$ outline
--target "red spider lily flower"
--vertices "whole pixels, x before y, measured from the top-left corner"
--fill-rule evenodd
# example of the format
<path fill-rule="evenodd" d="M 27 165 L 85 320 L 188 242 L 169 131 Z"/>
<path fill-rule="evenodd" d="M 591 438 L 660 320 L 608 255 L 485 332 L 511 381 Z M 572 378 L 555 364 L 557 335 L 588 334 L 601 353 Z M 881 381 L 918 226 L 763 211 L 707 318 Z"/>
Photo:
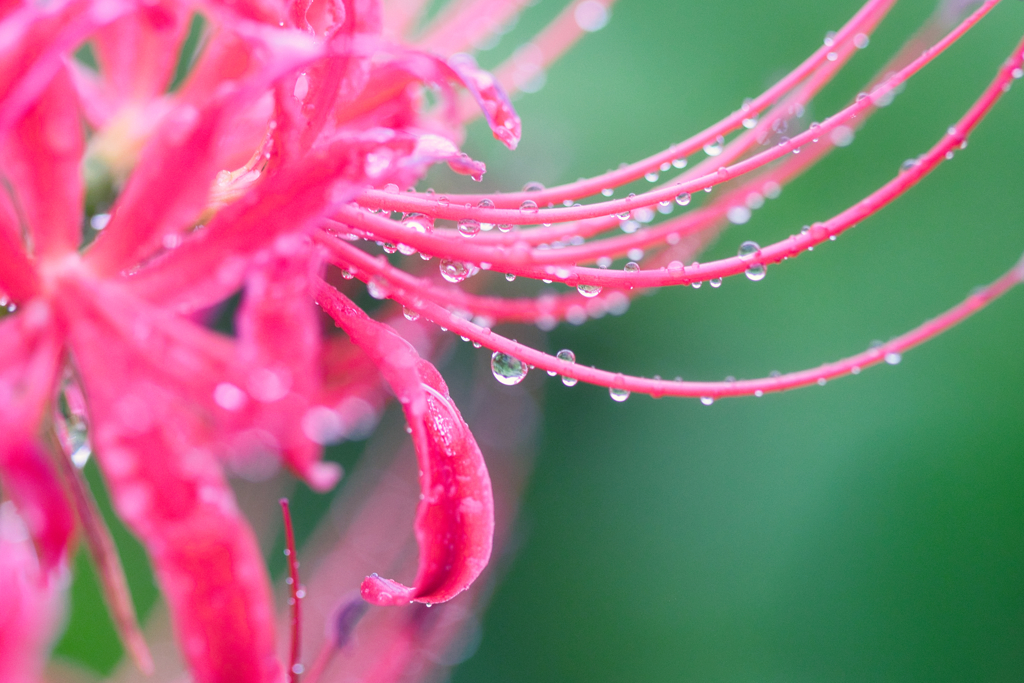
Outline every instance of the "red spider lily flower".
<path fill-rule="evenodd" d="M 821 382 L 881 363 L 953 326 L 1024 279 L 1023 265 L 936 319 L 867 352 L 802 372 L 724 383 L 638 378 L 576 364 L 571 352 L 552 356 L 492 331 L 501 322 L 534 323 L 542 328 L 623 310 L 639 291 L 764 272 L 841 233 L 893 201 L 951 156 L 1015 79 L 1021 77 L 1024 51 L 1017 45 L 972 108 L 923 156 L 848 210 L 767 247 L 745 242 L 735 258 L 685 265 L 729 223 L 744 223 L 767 198 L 834 148 L 848 144 L 857 127 L 997 5 L 989 0 L 957 23 L 925 27 L 862 96 L 819 123 L 802 124 L 807 103 L 861 47 L 895 0 L 870 0 L 823 46 L 776 84 L 710 128 L 660 153 L 598 177 L 522 192 L 441 196 L 412 190 L 432 164 L 480 179 L 487 167 L 459 151 L 464 123 L 481 112 L 495 138 L 513 150 L 520 139 L 520 122 L 506 92 L 532 89 L 548 64 L 584 33 L 607 22 L 610 1 L 577 0 L 493 74 L 483 71 L 466 51 L 491 36 L 526 4 L 517 0 L 453 3 L 415 41 L 408 38 L 424 4 L 415 0 L 170 2 L 64 0 L 50 6 L 9 3 L 0 9 L 0 286 L 10 311 L 0 325 L 0 476 L 13 522 L 0 521 L 0 542 L 10 544 L 9 561 L 0 566 L 17 588 L 0 597 L 0 635 L 24 619 L 23 647 L 0 646 L 0 670 L 29 681 L 58 610 L 75 514 L 100 568 L 123 636 L 143 669 L 150 664 L 123 588 L 123 577 L 74 466 L 76 424 L 85 426 L 118 513 L 146 546 L 193 680 L 276 682 L 299 663 L 279 661 L 269 578 L 252 529 L 242 517 L 226 477 L 281 461 L 314 489 L 330 489 L 341 475 L 321 459 L 323 444 L 348 432 L 382 405 L 388 389 L 402 405 L 419 465 L 420 496 L 414 529 L 419 556 L 411 586 L 372 574 L 361 582 L 361 599 L 375 605 L 446 602 L 471 586 L 491 557 L 494 533 L 494 493 L 480 448 L 429 358 L 431 333 L 421 331 L 428 321 L 492 351 L 492 370 L 502 384 L 517 384 L 531 367 L 608 388 L 616 401 L 633 392 L 702 398 L 764 394 Z M 484 271 L 561 283 L 576 290 L 560 296 L 508 299 L 479 292 L 470 278 Z M 370 680 L 395 680 L 426 617 L 401 618 L 380 631 L 395 638 L 368 669 Z M 209 23 L 204 46 L 182 87 L 170 91 L 176 58 L 196 9 Z M 233 336 L 211 330 L 211 311 L 239 293 Z M 107 182 L 113 188 L 111 205 L 85 219 L 87 192 Z M 655 217 L 689 205 L 698 190 L 721 187 L 711 201 L 645 228 Z M 680 172 L 649 191 L 613 198 L 627 184 Z M 394 301 L 369 315 L 354 302 L 360 280 L 371 298 Z M 342 609 L 332 647 L 342 647 L 357 609 Z M 35 545 L 2 540 L 22 520 Z M 422 320 L 408 330 L 382 321 L 402 307 L 408 321 Z M 95 70 L 71 54 L 85 43 L 95 56 Z M 703 150 L 708 158 L 688 169 L 687 158 Z M 322 328 L 328 317 L 344 337 Z"/>

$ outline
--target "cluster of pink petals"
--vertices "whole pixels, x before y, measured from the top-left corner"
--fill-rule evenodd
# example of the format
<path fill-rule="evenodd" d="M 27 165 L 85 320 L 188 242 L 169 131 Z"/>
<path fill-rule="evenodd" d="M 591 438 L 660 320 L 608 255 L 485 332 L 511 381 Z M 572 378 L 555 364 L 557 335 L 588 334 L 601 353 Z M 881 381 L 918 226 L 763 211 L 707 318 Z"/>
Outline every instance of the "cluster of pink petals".
<path fill-rule="evenodd" d="M 702 283 L 741 273 L 758 280 L 768 266 L 797 256 L 871 216 L 951 156 L 1023 69 L 1019 44 L 975 103 L 942 139 L 887 183 L 852 207 L 775 245 L 749 245 L 736 257 L 699 265 L 691 259 L 730 222 L 738 223 L 835 146 L 844 144 L 877 107 L 999 3 L 990 0 L 953 26 L 929 25 L 862 96 L 820 123 L 801 125 L 805 105 L 867 41 L 896 0 L 871 0 L 792 73 L 713 127 L 647 159 L 568 185 L 492 195 L 438 195 L 411 190 L 434 163 L 479 180 L 486 167 L 459 150 L 464 123 L 482 113 L 497 140 L 514 150 L 521 125 L 506 93 L 525 88 L 581 34 L 604 25 L 611 0 L 577 0 L 492 75 L 465 53 L 498 31 L 527 4 L 519 0 L 467 0 L 449 5 L 414 42 L 407 39 L 425 6 L 420 0 L 146 0 L 58 0 L 48 4 L 0 2 L 0 290 L 8 312 L 0 323 L 0 481 L 5 499 L 0 512 L 0 681 L 36 682 L 58 619 L 76 527 L 96 555 L 125 641 L 144 669 L 148 664 L 112 552 L 72 459 L 83 424 L 119 515 L 145 545 L 171 614 L 181 651 L 195 681 L 280 681 L 289 667 L 279 662 L 270 584 L 261 552 L 225 481 L 229 473 L 279 460 L 315 490 L 332 488 L 341 472 L 321 459 L 323 444 L 352 432 L 392 394 L 404 410 L 418 459 L 421 494 L 415 525 L 420 565 L 411 587 L 373 574 L 362 583 L 362 598 L 378 606 L 445 602 L 469 587 L 491 557 L 495 502 L 483 456 L 430 357 L 432 323 L 492 350 L 498 379 L 514 384 L 531 366 L 609 388 L 620 401 L 630 392 L 714 398 L 776 391 L 811 384 L 892 358 L 963 319 L 1024 278 L 1022 265 L 949 312 L 876 349 L 807 371 L 756 380 L 714 383 L 628 377 L 542 353 L 491 331 L 498 322 L 526 322 L 544 327 L 619 312 L 644 288 Z M 569 285 L 575 292 L 514 300 L 479 293 L 468 279 L 486 270 Z M 207 19 L 202 48 L 180 87 L 169 89 L 195 12 Z M 86 216 L 86 192 L 106 181 L 118 190 L 109 212 Z M 213 331 L 208 321 L 240 292 L 233 337 Z M 677 176 L 645 192 L 613 199 L 617 187 L 679 171 Z M 354 303 L 361 280 L 373 298 L 394 300 L 370 316 Z M 654 218 L 690 204 L 692 194 L 722 186 L 697 208 L 646 227 Z M 72 56 L 88 44 L 97 69 Z M 688 169 L 686 158 L 704 150 L 708 158 Z"/>

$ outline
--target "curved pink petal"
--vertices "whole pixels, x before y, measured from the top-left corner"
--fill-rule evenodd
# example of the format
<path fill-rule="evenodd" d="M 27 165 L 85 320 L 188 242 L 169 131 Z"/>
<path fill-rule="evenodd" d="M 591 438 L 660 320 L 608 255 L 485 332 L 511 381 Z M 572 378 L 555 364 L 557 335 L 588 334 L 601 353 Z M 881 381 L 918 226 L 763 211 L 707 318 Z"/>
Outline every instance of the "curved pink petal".
<path fill-rule="evenodd" d="M 419 357 L 414 348 L 391 328 L 372 319 L 336 290 L 321 282 L 317 289 L 317 300 L 323 308 L 376 365 L 402 405 L 410 427 L 420 466 L 422 499 L 418 507 L 415 527 L 420 553 L 419 569 L 412 588 L 373 574 L 363 582 L 361 591 L 364 598 L 375 605 L 398 605 L 410 602 L 435 603 L 447 601 L 466 589 L 485 567 L 490 557 L 494 525 L 492 489 L 483 457 L 468 427 L 449 397 L 446 385 L 433 365 Z"/>

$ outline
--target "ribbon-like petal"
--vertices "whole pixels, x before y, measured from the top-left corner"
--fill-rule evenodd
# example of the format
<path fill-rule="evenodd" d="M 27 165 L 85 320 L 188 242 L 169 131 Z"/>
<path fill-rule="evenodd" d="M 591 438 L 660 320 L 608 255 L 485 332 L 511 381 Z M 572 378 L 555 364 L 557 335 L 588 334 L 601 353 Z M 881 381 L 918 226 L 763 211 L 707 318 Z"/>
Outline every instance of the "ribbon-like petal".
<path fill-rule="evenodd" d="M 418 507 L 415 529 L 420 552 L 419 568 L 412 588 L 374 574 L 363 581 L 361 592 L 366 601 L 380 605 L 401 605 L 410 602 L 437 603 L 449 600 L 468 587 L 486 565 L 491 553 L 494 524 L 494 505 L 490 481 L 480 449 L 450 397 L 445 383 L 433 365 L 420 357 L 413 347 L 390 327 L 372 319 L 340 292 L 321 282 L 317 289 L 317 300 L 321 306 L 376 365 L 403 407 L 419 460 L 422 498 Z"/>

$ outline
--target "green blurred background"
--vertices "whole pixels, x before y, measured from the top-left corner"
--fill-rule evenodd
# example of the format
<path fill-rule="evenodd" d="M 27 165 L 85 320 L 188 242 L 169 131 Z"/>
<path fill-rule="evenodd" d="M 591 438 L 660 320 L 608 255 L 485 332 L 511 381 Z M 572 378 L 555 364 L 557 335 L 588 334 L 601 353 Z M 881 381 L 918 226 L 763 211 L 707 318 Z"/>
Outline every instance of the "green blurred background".
<path fill-rule="evenodd" d="M 522 545 L 486 616 L 481 647 L 454 675 L 456 683 L 516 681 L 1022 681 L 1024 673 L 1024 291 L 1016 291 L 955 330 L 904 356 L 902 363 L 784 395 L 716 402 L 633 397 L 617 405 L 602 388 L 564 386 L 538 372 L 528 378 L 546 400 L 539 456 L 526 503 Z M 727 280 L 719 290 L 680 288 L 637 300 L 625 316 L 560 327 L 550 335 L 549 349 L 572 348 L 580 362 L 630 373 L 713 380 L 805 368 L 861 351 L 874 339 L 889 339 L 960 301 L 973 287 L 992 281 L 1024 253 L 1024 85 L 1018 83 L 970 139 L 970 147 L 885 211 L 815 252 L 770 269 L 765 281 Z M 515 154 L 503 154 L 477 129 L 472 151 L 487 149 L 492 184 L 500 186 L 571 181 L 660 150 L 723 117 L 801 61 L 859 8 L 859 1 L 726 0 L 718 2 L 620 0 L 607 28 L 588 37 L 550 70 L 544 90 L 516 101 L 524 122 L 524 141 Z M 1006 2 L 869 121 L 852 146 L 838 150 L 742 226 L 731 227 L 705 257 L 731 255 L 746 238 L 766 244 L 841 211 L 896 174 L 902 161 L 928 149 L 980 93 L 1024 32 L 1024 2 Z M 806 116 L 822 119 L 852 98 L 936 6 L 921 1 L 901 3 Z M 525 34 L 559 7 L 545 0 L 522 17 Z"/>
<path fill-rule="evenodd" d="M 615 404 L 604 389 L 579 385 L 571 389 L 537 371 L 509 392 L 531 392 L 543 406 L 536 467 L 525 501 L 516 546 L 485 617 L 479 649 L 452 673 L 455 682 L 548 681 L 1024 681 L 1024 291 L 1015 291 L 955 330 L 906 355 L 901 363 L 788 394 L 715 403 L 634 396 Z M 761 283 L 734 277 L 719 288 L 665 290 L 636 300 L 626 315 L 559 327 L 548 335 L 548 351 L 571 347 L 580 362 L 629 373 L 714 380 L 796 370 L 852 354 L 905 331 L 960 301 L 973 287 L 994 280 L 1024 253 L 1024 83 L 1018 83 L 970 138 L 970 145 L 896 203 L 836 241 L 770 270 Z M 619 1 L 607 28 L 586 38 L 549 71 L 543 90 L 517 100 L 525 139 L 515 153 L 503 151 L 480 124 L 471 129 L 466 151 L 489 162 L 486 187 L 514 189 L 531 180 L 553 185 L 646 156 L 719 120 L 800 62 L 858 9 L 857 0 Z M 742 226 L 733 226 L 701 260 L 732 254 L 744 239 L 766 244 L 841 211 L 893 176 L 903 161 L 926 150 L 978 95 L 1024 32 L 1024 3 L 1007 1 L 870 120 L 850 147 L 838 150 Z M 932 11 L 935 3 L 904 0 L 807 113 L 820 120 L 850 100 Z M 83 561 L 70 628 L 57 652 L 108 670 L 119 654 Z M 516 29 L 480 60 L 491 67 L 557 12 L 563 3 L 545 0 L 525 12 Z M 136 547 L 118 530 L 138 602 L 145 612 L 156 597 Z M 486 371 L 487 353 L 462 346 L 444 370 L 447 376 Z M 297 502 L 297 519 L 313 520 L 327 503 L 307 494 Z M 355 461 L 361 445 L 349 443 L 331 454 L 348 465 Z M 461 187 L 447 174 L 436 174 L 435 187 Z"/>

